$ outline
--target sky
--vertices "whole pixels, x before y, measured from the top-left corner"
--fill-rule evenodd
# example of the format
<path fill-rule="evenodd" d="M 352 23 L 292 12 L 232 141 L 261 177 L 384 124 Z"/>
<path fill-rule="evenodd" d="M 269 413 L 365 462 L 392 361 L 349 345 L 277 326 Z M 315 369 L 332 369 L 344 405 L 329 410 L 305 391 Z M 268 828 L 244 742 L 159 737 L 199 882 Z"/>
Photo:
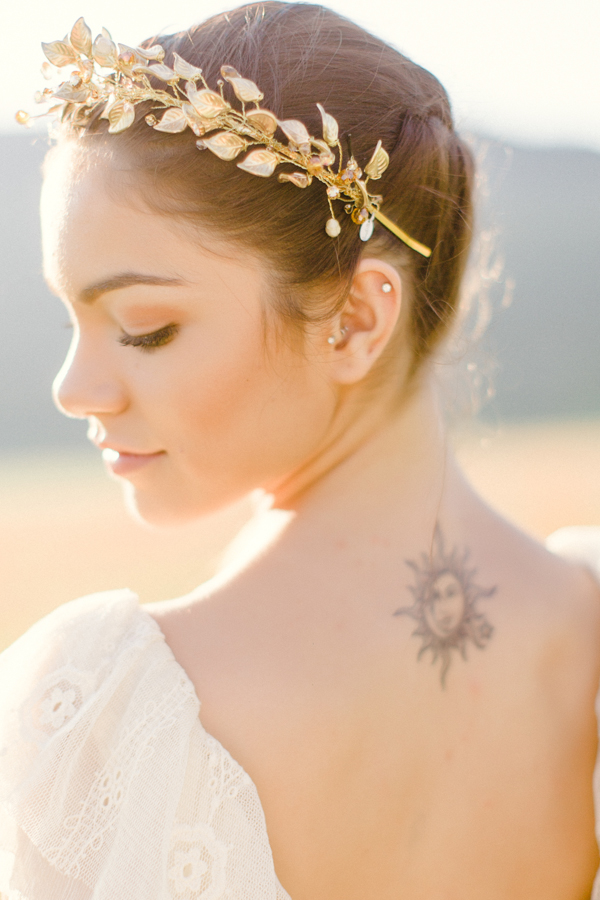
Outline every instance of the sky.
<path fill-rule="evenodd" d="M 450 93 L 459 127 L 465 131 L 477 131 L 513 144 L 577 146 L 600 151 L 600 0 L 426 0 L 331 0 L 326 4 L 382 37 L 435 74 Z M 50 4 L 47 0 L 30 0 L 24 5 L 6 0 L 0 13 L 0 28 L 4 37 L 0 63 L 0 74 L 5 88 L 0 96 L 0 131 L 17 131 L 14 114 L 20 107 L 34 113 L 33 92 L 45 85 L 39 71 L 43 57 L 39 42 L 61 39 L 80 15 L 84 15 L 95 36 L 103 25 L 122 43 L 134 45 L 150 34 L 178 30 L 232 6 L 224 0 L 61 0 Z"/>

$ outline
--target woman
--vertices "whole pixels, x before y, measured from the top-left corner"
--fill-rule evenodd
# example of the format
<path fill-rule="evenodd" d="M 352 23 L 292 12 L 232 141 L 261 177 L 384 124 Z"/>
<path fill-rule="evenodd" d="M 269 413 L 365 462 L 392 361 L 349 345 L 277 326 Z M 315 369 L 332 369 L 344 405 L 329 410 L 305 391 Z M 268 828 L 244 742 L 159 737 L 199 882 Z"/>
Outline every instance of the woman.
<path fill-rule="evenodd" d="M 469 151 L 454 130 L 447 96 L 434 77 L 353 24 L 322 7 L 273 1 L 238 9 L 141 50 L 115 46 L 106 31 L 95 42 L 80 19 L 67 41 L 45 46 L 52 63 L 77 67 L 57 95 L 64 104 L 59 142 L 47 161 L 42 208 L 46 276 L 74 320 L 74 342 L 55 386 L 56 402 L 67 415 L 89 419 L 90 433 L 141 519 L 158 525 L 198 517 L 259 491 L 256 515 L 231 549 L 230 562 L 217 577 L 183 599 L 143 607 L 125 590 L 68 603 L 34 627 L 1 657 L 4 892 L 31 900 L 129 898 L 348 900 L 419 898 L 580 900 L 589 895 L 599 860 L 594 835 L 592 776 L 596 747 L 594 701 L 600 675 L 600 593 L 590 571 L 600 556 L 596 532 L 568 533 L 555 543 L 579 562 L 566 562 L 533 542 L 490 510 L 468 485 L 448 450 L 435 384 L 435 353 L 454 321 L 471 232 L 473 171 Z M 91 75 L 94 63 L 118 74 Z"/>

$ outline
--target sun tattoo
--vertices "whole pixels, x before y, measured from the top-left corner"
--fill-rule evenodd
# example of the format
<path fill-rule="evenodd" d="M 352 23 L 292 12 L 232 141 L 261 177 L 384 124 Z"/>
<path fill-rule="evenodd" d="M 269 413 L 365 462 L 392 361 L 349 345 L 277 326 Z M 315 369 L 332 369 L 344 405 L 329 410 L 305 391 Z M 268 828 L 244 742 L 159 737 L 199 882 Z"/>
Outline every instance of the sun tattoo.
<path fill-rule="evenodd" d="M 481 599 L 491 598 L 496 592 L 496 587 L 482 588 L 475 583 L 476 569 L 468 567 L 469 550 L 459 552 L 456 547 L 450 552 L 446 552 L 440 527 L 436 524 L 431 555 L 422 553 L 420 563 L 409 560 L 405 561 L 415 574 L 415 583 L 408 587 L 414 598 L 413 604 L 395 611 L 394 616 L 408 615 L 418 622 L 412 635 L 422 638 L 422 645 L 418 653 L 417 660 L 427 651 L 432 651 L 432 664 L 441 659 L 440 680 L 444 688 L 446 677 L 451 661 L 452 650 L 457 650 L 466 661 L 468 641 L 472 642 L 478 649 L 483 649 L 492 636 L 494 629 L 483 613 L 477 609 L 477 602 Z"/>

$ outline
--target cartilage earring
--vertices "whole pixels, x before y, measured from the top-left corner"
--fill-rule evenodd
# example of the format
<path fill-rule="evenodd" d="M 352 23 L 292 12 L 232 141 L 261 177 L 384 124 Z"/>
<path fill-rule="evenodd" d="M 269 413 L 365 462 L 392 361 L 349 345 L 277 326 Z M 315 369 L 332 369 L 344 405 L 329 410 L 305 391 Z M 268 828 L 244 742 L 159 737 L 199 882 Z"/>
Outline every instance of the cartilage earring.
<path fill-rule="evenodd" d="M 340 342 L 345 336 L 349 330 L 347 326 L 340 328 L 339 337 Z M 335 345 L 338 340 L 335 335 L 331 335 L 331 336 L 327 338 L 327 343 L 331 345 Z"/>
<path fill-rule="evenodd" d="M 389 282 L 385 282 L 382 286 L 382 290 L 384 293 L 388 293 L 392 291 L 392 286 Z"/>

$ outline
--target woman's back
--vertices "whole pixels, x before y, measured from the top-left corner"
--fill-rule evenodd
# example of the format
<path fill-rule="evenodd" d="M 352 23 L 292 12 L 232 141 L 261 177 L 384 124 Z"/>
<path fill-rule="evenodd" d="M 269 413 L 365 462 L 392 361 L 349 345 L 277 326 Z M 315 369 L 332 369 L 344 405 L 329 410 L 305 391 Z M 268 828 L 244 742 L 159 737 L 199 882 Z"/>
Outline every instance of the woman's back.
<path fill-rule="evenodd" d="M 439 560 L 432 554 L 432 565 L 451 565 L 473 601 L 472 615 L 483 615 L 494 631 L 481 648 L 468 638 L 451 646 L 447 676 L 441 684 L 442 653 L 435 659 L 431 648 L 417 659 L 433 633 L 419 614 L 414 572 L 405 559 L 420 560 L 427 531 L 418 520 L 408 537 L 405 506 L 394 509 L 394 485 L 381 464 L 371 478 L 367 454 L 362 490 L 347 472 L 356 491 L 337 516 L 330 493 L 305 507 L 268 554 L 207 596 L 148 608 L 201 698 L 203 724 L 239 761 L 258 787 L 279 878 L 294 900 L 358 900 L 366 897 L 515 898 L 582 898 L 588 894 L 598 863 L 594 832 L 591 781 L 596 749 L 594 702 L 600 678 L 600 590 L 588 573 L 548 553 L 488 510 L 454 471 L 447 471 L 446 482 L 452 497 Z M 377 481 L 388 492 L 385 507 L 373 493 Z M 368 509 L 383 516 L 369 522 Z M 413 613 L 394 617 L 399 607 Z"/>

